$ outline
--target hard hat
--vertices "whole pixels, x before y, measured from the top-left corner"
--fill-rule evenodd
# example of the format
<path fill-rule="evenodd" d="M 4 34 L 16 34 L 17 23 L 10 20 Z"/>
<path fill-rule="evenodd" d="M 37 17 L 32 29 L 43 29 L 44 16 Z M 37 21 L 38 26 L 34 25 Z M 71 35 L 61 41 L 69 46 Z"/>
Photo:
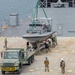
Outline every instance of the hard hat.
<path fill-rule="evenodd" d="M 64 60 L 62 57 L 61 60 Z"/>

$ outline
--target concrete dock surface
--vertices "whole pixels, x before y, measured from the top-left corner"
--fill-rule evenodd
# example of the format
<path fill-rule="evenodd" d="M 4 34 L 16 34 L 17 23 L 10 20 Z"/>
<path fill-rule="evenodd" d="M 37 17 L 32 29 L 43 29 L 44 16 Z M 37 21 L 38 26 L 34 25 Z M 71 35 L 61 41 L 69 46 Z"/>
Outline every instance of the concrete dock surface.
<path fill-rule="evenodd" d="M 34 63 L 33 63 L 30 65 L 25 65 L 22 70 L 22 73 L 19 75 L 75 75 L 75 37 L 57 37 L 58 41 L 58 45 L 54 48 L 51 48 L 51 52 L 46 53 L 43 51 L 42 50 L 41 55 L 39 55 L 35 56 L 35 60 Z M 12 38 L 7 38 L 8 42 L 8 47 L 12 47 L 15 48 L 16 47 L 21 48 L 21 47 L 26 49 L 26 41 L 28 41 L 19 37 L 10 37 Z M 61 58 L 63 58 L 66 64 L 66 67 L 65 74 L 62 74 L 61 71 L 60 64 Z M 47 57 L 48 57 L 50 64 L 49 65 L 49 69 L 50 71 L 49 72 L 45 72 L 44 61 L 46 56 Z M 4 51 L 6 49 L 2 46 L 4 46 L 4 38 L 6 37 L 0 37 L 0 52 Z M 18 74 L 9 73 L 4 74 L 7 75 L 16 75 Z M 0 59 L 0 63 L 2 61 L 1 57 Z M 0 74 L 1 75 L 1 71 Z"/>

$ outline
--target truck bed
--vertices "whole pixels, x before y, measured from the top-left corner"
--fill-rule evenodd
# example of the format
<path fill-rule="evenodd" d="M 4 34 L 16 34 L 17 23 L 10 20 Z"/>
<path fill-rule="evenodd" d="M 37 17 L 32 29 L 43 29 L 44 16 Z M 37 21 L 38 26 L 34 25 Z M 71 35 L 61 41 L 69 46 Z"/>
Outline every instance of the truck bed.
<path fill-rule="evenodd" d="M 27 50 L 26 52 L 28 53 L 28 58 L 29 58 L 33 55 L 35 55 L 36 51 L 31 51 Z"/>
<path fill-rule="evenodd" d="M 36 49 L 32 51 L 31 50 L 27 50 L 28 56 L 29 59 L 31 56 L 36 54 L 38 50 L 39 49 Z M 45 48 L 45 47 L 44 43 L 40 43 L 40 49 L 39 47 L 40 51 Z"/>

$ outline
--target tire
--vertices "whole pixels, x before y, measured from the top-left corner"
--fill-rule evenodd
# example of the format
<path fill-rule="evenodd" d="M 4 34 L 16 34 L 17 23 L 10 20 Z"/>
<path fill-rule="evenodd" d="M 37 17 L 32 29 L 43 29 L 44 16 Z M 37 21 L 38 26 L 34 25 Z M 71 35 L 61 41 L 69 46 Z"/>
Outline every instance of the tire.
<path fill-rule="evenodd" d="M 31 58 L 29 58 L 28 61 L 28 65 L 31 65 Z"/>
<path fill-rule="evenodd" d="M 31 63 L 33 63 L 33 55 L 31 58 Z"/>
<path fill-rule="evenodd" d="M 5 71 L 2 71 L 2 74 L 5 74 Z"/>
<path fill-rule="evenodd" d="M 34 60 L 34 54 L 33 56 L 33 62 Z"/>
<path fill-rule="evenodd" d="M 17 71 L 17 74 L 20 74 L 21 73 L 21 69 L 20 67 Z"/>
<path fill-rule="evenodd" d="M 22 67 L 23 66 L 19 65 L 19 69 L 17 70 L 17 74 L 20 74 L 21 72 Z"/>
<path fill-rule="evenodd" d="M 34 59 L 34 54 L 31 58 L 31 63 L 33 63 Z"/>

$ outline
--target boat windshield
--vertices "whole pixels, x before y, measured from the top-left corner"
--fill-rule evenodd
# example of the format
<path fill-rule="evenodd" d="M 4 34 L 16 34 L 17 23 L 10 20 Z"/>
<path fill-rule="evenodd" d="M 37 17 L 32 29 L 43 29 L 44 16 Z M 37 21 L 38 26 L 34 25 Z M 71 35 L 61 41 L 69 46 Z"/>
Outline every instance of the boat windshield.
<path fill-rule="evenodd" d="M 18 52 L 4 52 L 4 59 L 18 59 L 19 55 L 18 56 Z"/>
<path fill-rule="evenodd" d="M 40 27 L 38 26 L 42 27 L 42 24 L 29 24 L 29 26 L 37 26 Z"/>

